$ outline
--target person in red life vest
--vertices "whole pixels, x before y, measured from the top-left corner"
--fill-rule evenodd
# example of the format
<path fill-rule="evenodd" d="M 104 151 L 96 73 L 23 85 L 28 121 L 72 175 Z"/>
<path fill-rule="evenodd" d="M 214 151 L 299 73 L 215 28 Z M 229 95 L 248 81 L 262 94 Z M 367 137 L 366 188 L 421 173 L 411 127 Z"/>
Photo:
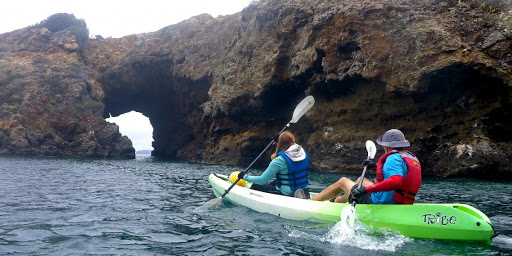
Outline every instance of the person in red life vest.
<path fill-rule="evenodd" d="M 398 129 L 392 129 L 377 138 L 377 143 L 384 148 L 385 153 L 375 164 L 370 160 L 366 160 L 362 163 L 370 167 L 376 166 L 377 170 L 376 172 L 377 178 L 372 182 L 365 178 L 361 187 L 357 189 L 357 184 L 359 179 L 355 182 L 345 177 L 343 177 L 335 183 L 329 186 L 311 199 L 321 201 L 333 198 L 342 192 L 346 193 L 344 195 L 336 198 L 335 202 L 342 203 L 355 201 L 361 204 L 412 204 L 419 189 L 422 181 L 421 174 L 421 165 L 419 161 L 412 153 L 404 149 L 411 145 L 405 138 L 404 134 Z"/>

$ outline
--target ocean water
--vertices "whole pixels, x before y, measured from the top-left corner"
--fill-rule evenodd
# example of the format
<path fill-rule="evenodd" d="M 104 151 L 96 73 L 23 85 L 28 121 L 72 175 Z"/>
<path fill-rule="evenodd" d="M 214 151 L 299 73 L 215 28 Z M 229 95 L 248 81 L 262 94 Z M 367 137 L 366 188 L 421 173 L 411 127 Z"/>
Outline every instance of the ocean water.
<path fill-rule="evenodd" d="M 133 160 L 87 160 L 48 158 L 22 158 L 0 157 L 0 255 L 366 255 L 512 255 L 512 187 L 510 182 L 496 182 L 466 179 L 441 179 L 425 178 L 417 202 L 458 203 L 467 203 L 477 208 L 489 216 L 500 235 L 494 238 L 491 245 L 482 244 L 413 239 L 390 233 L 371 233 L 363 226 L 358 225 L 354 231 L 341 228 L 337 225 L 306 221 L 293 221 L 266 214 L 257 213 L 247 208 L 226 203 L 206 210 L 199 208 L 206 202 L 215 197 L 207 181 L 208 175 L 212 172 L 228 174 L 237 168 L 224 166 L 195 164 L 157 160 L 148 156 L 139 156 Z M 310 172 L 312 190 L 319 190 L 339 178 L 340 174 L 326 174 Z M 263 170 L 250 170 L 256 175 Z"/>

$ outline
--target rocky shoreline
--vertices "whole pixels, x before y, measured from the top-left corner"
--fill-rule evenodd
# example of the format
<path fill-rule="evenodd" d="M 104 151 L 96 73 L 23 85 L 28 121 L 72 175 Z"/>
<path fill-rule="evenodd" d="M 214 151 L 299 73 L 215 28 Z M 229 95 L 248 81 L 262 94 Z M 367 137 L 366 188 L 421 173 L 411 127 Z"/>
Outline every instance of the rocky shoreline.
<path fill-rule="evenodd" d="M 492 1 L 343 1 L 334 3 L 326 0 L 294 1 L 260 0 L 234 15 L 215 17 L 201 15 L 154 32 L 117 38 L 84 40 L 75 30 L 52 28 L 48 22 L 0 35 L 0 155 L 28 155 L 107 158 L 134 158 L 135 152 L 128 138 L 120 135 L 116 125 L 107 123 L 103 118 L 135 110 L 149 117 L 154 129 L 154 155 L 195 162 L 246 165 L 261 151 L 273 136 L 289 119 L 296 104 L 307 95 L 313 95 L 318 103 L 291 130 L 310 155 L 315 170 L 334 172 L 358 172 L 365 153 L 364 141 L 375 138 L 390 128 L 400 128 L 411 142 L 411 149 L 422 161 L 425 175 L 512 179 L 512 5 L 509 0 L 496 3 Z M 269 152 L 259 165 L 266 165 Z"/>

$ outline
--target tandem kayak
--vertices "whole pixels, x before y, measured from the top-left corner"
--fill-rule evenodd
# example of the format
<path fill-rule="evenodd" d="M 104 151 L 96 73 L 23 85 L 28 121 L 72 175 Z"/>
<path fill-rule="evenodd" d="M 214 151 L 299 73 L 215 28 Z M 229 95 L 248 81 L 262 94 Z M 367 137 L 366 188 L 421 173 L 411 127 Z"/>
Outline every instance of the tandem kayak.
<path fill-rule="evenodd" d="M 357 204 L 357 218 L 362 224 L 375 230 L 386 230 L 398 233 L 404 236 L 414 238 L 466 241 L 482 242 L 490 244 L 495 232 L 490 220 L 485 214 L 470 205 L 462 204 L 442 204 L 416 203 L 412 205 L 381 205 Z M 267 213 L 291 220 L 319 220 L 329 222 L 339 222 L 341 210 L 345 207 L 350 207 L 349 203 L 336 203 L 328 201 L 316 201 L 273 194 L 262 192 L 239 186 L 234 186 L 228 194 L 223 198 L 235 204 L 244 206 L 261 213 Z M 220 197 L 231 184 L 227 176 L 219 174 L 209 174 L 209 181 L 216 196 Z"/>

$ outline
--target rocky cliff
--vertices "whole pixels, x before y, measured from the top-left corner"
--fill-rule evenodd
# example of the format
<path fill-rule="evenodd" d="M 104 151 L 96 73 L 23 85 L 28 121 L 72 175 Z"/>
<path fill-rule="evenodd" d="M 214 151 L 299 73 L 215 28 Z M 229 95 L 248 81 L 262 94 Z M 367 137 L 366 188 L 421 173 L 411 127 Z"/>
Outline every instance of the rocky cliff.
<path fill-rule="evenodd" d="M 149 117 L 154 129 L 154 155 L 200 162 L 247 165 L 290 119 L 295 105 L 306 95 L 313 95 L 318 103 L 291 130 L 309 153 L 315 170 L 343 172 L 360 170 L 360 162 L 365 156 L 364 141 L 375 138 L 390 128 L 400 128 L 412 144 L 411 150 L 422 160 L 425 174 L 439 176 L 512 177 L 512 105 L 511 97 L 512 75 L 512 7 L 511 1 L 433 1 L 335 1 L 321 0 L 283 1 L 261 0 L 252 4 L 237 14 L 214 18 L 208 15 L 201 15 L 152 33 L 133 35 L 118 39 L 100 39 L 78 44 L 75 35 L 66 30 L 54 32 L 40 26 L 0 35 L 0 153 L 46 154 L 104 157 L 133 157 L 133 149 L 127 139 L 119 136 L 116 128 L 101 118 L 136 110 Z M 267 164 L 267 155 L 259 164 Z"/>
<path fill-rule="evenodd" d="M 80 40 L 79 33 L 73 33 L 73 26 L 69 30 L 50 25 L 66 23 L 59 20 L 52 23 L 43 22 L 39 25 L 0 35 L 0 155 L 32 155 L 49 156 L 115 158 L 133 158 L 136 154 L 128 137 L 122 137 L 117 126 L 106 122 L 102 116 L 104 111 L 104 93 L 93 71 L 84 60 L 82 53 L 85 41 Z M 58 15 L 54 18 L 69 17 L 75 22 L 74 16 Z"/>

